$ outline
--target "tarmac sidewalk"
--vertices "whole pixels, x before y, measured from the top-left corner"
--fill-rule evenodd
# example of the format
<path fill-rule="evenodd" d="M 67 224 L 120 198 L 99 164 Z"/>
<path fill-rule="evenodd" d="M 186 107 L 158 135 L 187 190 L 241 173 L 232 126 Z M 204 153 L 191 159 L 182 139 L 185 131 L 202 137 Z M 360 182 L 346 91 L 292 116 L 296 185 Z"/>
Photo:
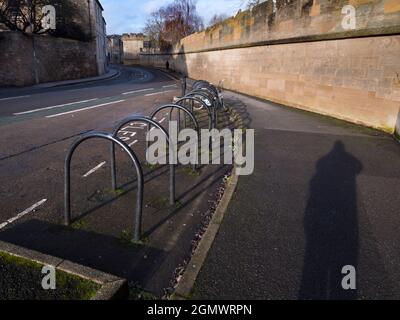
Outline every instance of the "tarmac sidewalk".
<path fill-rule="evenodd" d="M 400 235 L 398 231 L 400 224 L 399 208 L 400 204 L 400 145 L 391 136 L 381 132 L 335 119 L 291 108 L 225 91 L 225 99 L 236 108 L 247 109 L 248 125 L 255 130 L 255 171 L 252 175 L 239 177 L 236 190 L 225 213 L 222 223 L 195 283 L 190 297 L 194 299 L 400 299 Z M 341 285 L 343 277 L 342 268 L 349 265 L 356 269 L 356 290 L 344 290 Z"/>

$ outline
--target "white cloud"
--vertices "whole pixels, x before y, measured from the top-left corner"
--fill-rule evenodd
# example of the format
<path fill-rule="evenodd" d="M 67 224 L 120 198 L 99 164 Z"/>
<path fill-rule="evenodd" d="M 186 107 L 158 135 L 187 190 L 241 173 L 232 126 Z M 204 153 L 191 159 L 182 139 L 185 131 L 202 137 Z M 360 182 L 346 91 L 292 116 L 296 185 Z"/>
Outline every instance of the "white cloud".
<path fill-rule="evenodd" d="M 159 8 L 173 1 L 171 0 L 150 0 L 143 4 L 142 7 L 142 11 L 148 15 L 155 11 Z"/>
<path fill-rule="evenodd" d="M 150 13 L 167 4 L 174 0 L 149 0 L 145 1 L 141 0 L 100 0 L 105 10 L 104 14 L 107 24 L 107 31 L 109 35 L 115 33 L 119 34 L 127 32 L 142 32 L 146 20 Z M 234 15 L 240 9 L 245 7 L 246 0 L 197 0 L 197 10 L 203 18 L 206 25 L 210 19 L 214 14 L 226 13 L 229 16 Z"/>

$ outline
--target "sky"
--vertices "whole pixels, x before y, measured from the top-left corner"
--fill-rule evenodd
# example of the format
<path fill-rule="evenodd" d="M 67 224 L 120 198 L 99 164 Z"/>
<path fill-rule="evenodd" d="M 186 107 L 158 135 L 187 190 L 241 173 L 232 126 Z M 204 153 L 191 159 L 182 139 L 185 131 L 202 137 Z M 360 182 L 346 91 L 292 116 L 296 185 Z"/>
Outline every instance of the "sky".
<path fill-rule="evenodd" d="M 174 1 L 172 0 L 100 0 L 104 8 L 103 16 L 105 17 L 107 25 L 107 34 L 137 33 L 142 32 L 147 18 L 151 13 L 160 7 Z M 235 15 L 239 9 L 245 8 L 246 0 L 197 0 L 197 11 L 203 18 L 206 25 L 214 14 L 219 14 L 224 13 L 229 16 Z"/>

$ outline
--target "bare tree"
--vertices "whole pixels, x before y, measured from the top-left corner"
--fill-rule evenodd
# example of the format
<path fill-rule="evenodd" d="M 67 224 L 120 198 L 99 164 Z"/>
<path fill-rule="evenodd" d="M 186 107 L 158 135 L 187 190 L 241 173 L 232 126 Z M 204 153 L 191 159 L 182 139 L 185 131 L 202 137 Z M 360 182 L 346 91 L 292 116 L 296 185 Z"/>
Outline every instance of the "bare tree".
<path fill-rule="evenodd" d="M 249 0 L 247 4 L 248 9 L 250 9 L 256 6 L 262 2 L 262 0 Z"/>
<path fill-rule="evenodd" d="M 264 2 L 269 1 L 273 2 L 273 10 L 280 9 L 286 6 L 291 5 L 296 1 L 299 1 L 297 0 L 248 0 L 247 5 L 248 9 L 251 9 L 256 6 Z"/>
<path fill-rule="evenodd" d="M 90 40 L 76 20 L 82 20 L 79 13 L 79 9 L 71 0 L 0 0 L 0 23 L 2 24 L 8 29 L 12 31 L 18 31 L 27 34 L 40 34 L 49 33 L 55 36 L 78 39 L 79 40 Z M 42 9 L 47 5 L 51 5 L 56 8 L 57 20 L 57 25 L 55 30 L 44 28 L 42 21 L 47 16 L 48 12 L 43 12 Z"/>
<path fill-rule="evenodd" d="M 212 26 L 224 21 L 224 20 L 228 19 L 228 15 L 224 14 L 216 14 L 210 19 L 209 24 L 209 26 Z"/>
<path fill-rule="evenodd" d="M 181 39 L 195 32 L 202 30 L 204 27 L 203 22 L 196 9 L 196 0 L 176 0 L 172 3 L 163 7 L 152 13 L 146 23 L 144 30 L 144 32 L 148 37 L 153 46 L 160 48 L 163 51 L 170 49 L 173 44 L 178 42 Z"/>

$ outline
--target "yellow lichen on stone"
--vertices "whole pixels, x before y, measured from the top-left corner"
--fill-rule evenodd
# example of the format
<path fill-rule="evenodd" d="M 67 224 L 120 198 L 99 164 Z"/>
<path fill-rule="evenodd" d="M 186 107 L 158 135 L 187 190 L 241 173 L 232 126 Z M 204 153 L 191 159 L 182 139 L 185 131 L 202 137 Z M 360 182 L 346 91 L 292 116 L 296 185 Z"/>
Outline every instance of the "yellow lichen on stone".
<path fill-rule="evenodd" d="M 349 3 L 349 4 L 354 6 L 367 4 L 369 3 L 373 3 L 375 1 L 376 3 L 376 0 L 350 0 Z"/>
<path fill-rule="evenodd" d="M 384 12 L 387 13 L 397 12 L 400 11 L 400 1 L 398 0 L 386 0 L 384 6 Z"/>

